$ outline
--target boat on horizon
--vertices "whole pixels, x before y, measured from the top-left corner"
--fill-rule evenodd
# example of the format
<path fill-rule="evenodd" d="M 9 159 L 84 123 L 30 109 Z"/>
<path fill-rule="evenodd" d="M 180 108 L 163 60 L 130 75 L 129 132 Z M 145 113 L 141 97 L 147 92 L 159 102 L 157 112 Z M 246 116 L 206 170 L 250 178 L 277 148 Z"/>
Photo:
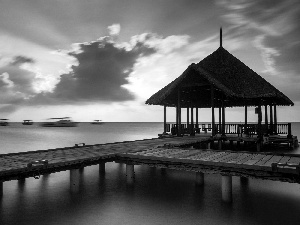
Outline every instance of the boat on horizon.
<path fill-rule="evenodd" d="M 93 120 L 95 121 L 91 122 L 91 124 L 96 125 L 100 125 L 104 123 L 104 122 L 101 121 L 103 120 Z"/>
<path fill-rule="evenodd" d="M 23 120 L 23 123 L 21 124 L 26 125 L 33 125 L 34 122 L 31 120 Z"/>
<path fill-rule="evenodd" d="M 59 118 L 51 118 L 47 119 L 52 121 L 42 123 L 41 126 L 46 127 L 76 127 L 78 123 L 79 122 L 75 122 L 70 119 L 70 117 L 63 117 Z"/>
<path fill-rule="evenodd" d="M 0 119 L 0 126 L 8 126 L 9 125 L 8 120 L 10 119 Z"/>

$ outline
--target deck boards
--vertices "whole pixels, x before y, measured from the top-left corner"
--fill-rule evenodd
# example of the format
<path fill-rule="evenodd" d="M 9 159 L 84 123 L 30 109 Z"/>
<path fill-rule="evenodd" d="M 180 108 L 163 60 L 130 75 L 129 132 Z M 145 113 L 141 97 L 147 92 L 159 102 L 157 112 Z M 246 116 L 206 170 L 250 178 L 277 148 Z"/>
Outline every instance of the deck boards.
<path fill-rule="evenodd" d="M 65 170 L 65 166 L 74 165 L 87 164 L 95 162 L 97 164 L 97 160 L 112 161 L 117 157 L 119 159 L 134 160 L 137 162 L 140 160 L 145 160 L 164 163 L 176 163 L 179 165 L 202 165 L 217 168 L 221 167 L 226 169 L 235 170 L 245 169 L 246 170 L 267 171 L 272 172 L 272 163 L 281 163 L 279 171 L 286 174 L 290 173 L 294 174 L 298 173 L 297 165 L 300 165 L 300 157 L 289 155 L 275 155 L 269 154 L 232 151 L 222 151 L 207 149 L 197 149 L 187 148 L 184 146 L 207 141 L 208 137 L 173 137 L 175 138 L 152 139 L 133 141 L 113 143 L 61 148 L 18 153 L 4 154 L 0 155 L 0 179 L 10 180 L 11 179 L 18 179 L 18 175 L 30 171 L 27 164 L 34 161 L 47 160 L 48 162 L 46 169 L 53 168 Z M 42 170 L 44 165 L 43 164 L 33 165 L 33 169 Z M 286 163 L 293 166 L 287 166 Z M 300 180 L 300 173 L 298 175 Z"/>

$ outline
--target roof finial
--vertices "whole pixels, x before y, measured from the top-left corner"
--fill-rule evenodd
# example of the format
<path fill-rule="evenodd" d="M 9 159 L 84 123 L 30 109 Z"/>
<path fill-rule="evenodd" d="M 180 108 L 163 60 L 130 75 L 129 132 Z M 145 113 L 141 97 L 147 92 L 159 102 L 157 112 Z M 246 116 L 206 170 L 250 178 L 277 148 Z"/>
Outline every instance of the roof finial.
<path fill-rule="evenodd" d="M 222 47 L 222 26 L 220 29 L 220 47 Z"/>

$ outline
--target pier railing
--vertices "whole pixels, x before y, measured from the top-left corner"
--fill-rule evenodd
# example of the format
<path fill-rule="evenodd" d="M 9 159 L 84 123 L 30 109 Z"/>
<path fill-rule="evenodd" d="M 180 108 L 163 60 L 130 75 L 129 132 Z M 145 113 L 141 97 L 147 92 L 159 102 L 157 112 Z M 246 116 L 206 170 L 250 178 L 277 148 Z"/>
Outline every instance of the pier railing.
<path fill-rule="evenodd" d="M 215 124 L 215 128 L 216 134 L 235 134 L 239 135 L 246 134 L 251 136 L 253 135 L 257 135 L 259 130 L 259 128 L 258 124 L 247 124 L 227 123 L 229 124 L 225 124 L 225 128 L 223 132 L 222 127 L 223 126 L 219 124 Z M 261 124 L 261 133 L 263 134 L 267 134 L 276 135 L 285 134 L 291 137 L 291 123 L 281 123 L 277 124 L 271 124 L 265 125 L 267 124 Z M 183 123 L 182 125 L 181 123 L 181 132 L 184 134 L 196 133 L 200 133 L 202 132 L 207 133 L 212 131 L 212 126 L 209 122 L 209 124 L 193 124 L 193 126 L 190 124 Z M 175 135 L 177 134 L 177 127 L 178 125 L 174 123 L 173 124 L 167 123 L 165 128 L 165 132 Z"/>

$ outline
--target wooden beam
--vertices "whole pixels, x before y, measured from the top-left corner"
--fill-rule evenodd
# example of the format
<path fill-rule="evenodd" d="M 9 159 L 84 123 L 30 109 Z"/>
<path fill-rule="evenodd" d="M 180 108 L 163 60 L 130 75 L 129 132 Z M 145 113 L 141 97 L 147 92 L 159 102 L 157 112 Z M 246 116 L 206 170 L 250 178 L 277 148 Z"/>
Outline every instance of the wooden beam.
<path fill-rule="evenodd" d="M 198 117 L 198 107 L 196 107 L 196 124 L 197 128 L 199 124 Z"/>
<path fill-rule="evenodd" d="M 248 134 L 247 127 L 247 103 L 245 103 L 245 125 L 244 130 L 245 134 Z"/>
<path fill-rule="evenodd" d="M 195 135 L 194 130 L 194 117 L 193 119 L 194 115 L 194 112 L 193 114 L 194 109 L 192 105 L 191 107 L 191 122 L 190 131 L 190 135 L 193 136 Z"/>

